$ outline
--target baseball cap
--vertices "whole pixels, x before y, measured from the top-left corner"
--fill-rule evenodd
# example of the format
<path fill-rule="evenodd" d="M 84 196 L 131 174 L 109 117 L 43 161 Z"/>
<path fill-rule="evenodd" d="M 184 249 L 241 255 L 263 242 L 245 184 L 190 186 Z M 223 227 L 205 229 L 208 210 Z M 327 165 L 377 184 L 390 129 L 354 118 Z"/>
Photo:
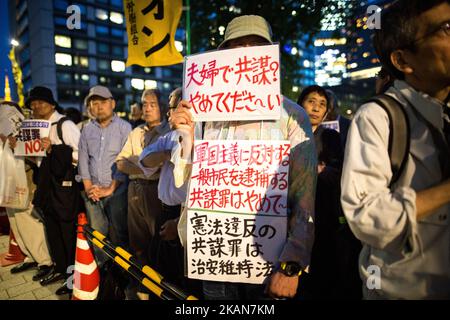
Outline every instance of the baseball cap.
<path fill-rule="evenodd" d="M 84 102 L 87 109 L 89 101 L 92 97 L 97 96 L 98 96 L 105 99 L 109 99 L 109 98 L 113 99 L 112 93 L 111 93 L 109 89 L 103 86 L 97 85 L 99 86 L 95 86 L 90 89 L 88 94 L 84 100 Z"/>

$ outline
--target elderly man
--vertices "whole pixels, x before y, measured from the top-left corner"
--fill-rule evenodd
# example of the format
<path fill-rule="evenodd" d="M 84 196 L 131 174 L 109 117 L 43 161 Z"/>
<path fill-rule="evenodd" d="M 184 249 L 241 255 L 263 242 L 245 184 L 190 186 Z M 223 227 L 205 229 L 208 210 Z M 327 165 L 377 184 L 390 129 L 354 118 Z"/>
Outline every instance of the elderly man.
<path fill-rule="evenodd" d="M 115 159 L 122 149 L 131 130 L 130 124 L 120 118 L 113 112 L 116 104 L 114 99 L 109 89 L 102 86 L 93 86 L 85 99 L 85 104 L 96 110 L 96 119 L 88 123 L 82 130 L 79 146 L 79 174 L 82 179 L 84 187 L 83 197 L 89 222 L 92 227 L 105 235 L 109 235 L 110 225 L 112 230 L 111 238 L 116 245 L 128 247 L 127 210 L 127 177 L 116 169 Z M 101 266 L 106 260 L 106 256 L 94 246 L 98 262 Z"/>
<path fill-rule="evenodd" d="M 392 98 L 392 105 L 402 110 L 409 125 L 401 134 L 409 146 L 402 156 L 405 160 L 398 170 L 391 163 L 392 132 L 399 129 L 379 102 L 370 102 L 360 107 L 349 130 L 341 184 L 342 188 L 341 202 L 348 222 L 356 237 L 364 243 L 359 260 L 359 271 L 364 283 L 363 290 L 365 299 L 450 299 L 450 158 L 449 145 L 450 125 L 448 100 L 450 92 L 450 3 L 445 0 L 399 0 L 381 13 L 381 29 L 375 32 L 374 44 L 383 66 L 397 79 L 385 93 Z"/>
<path fill-rule="evenodd" d="M 137 162 L 142 151 L 146 145 L 153 143 L 156 139 L 171 130 L 165 118 L 165 111 L 160 101 L 160 91 L 156 88 L 145 90 L 142 95 L 143 115 L 145 123 L 138 126 L 129 134 L 126 142 L 122 150 L 116 159 L 117 166 L 120 171 L 129 176 L 130 182 L 128 193 L 128 215 L 129 237 L 131 250 L 136 256 L 141 264 L 149 264 L 154 266 L 155 261 L 158 257 L 157 243 L 155 243 L 156 224 L 158 219 L 161 214 L 162 204 L 158 197 L 158 189 L 159 171 L 155 170 L 153 174 L 146 176 L 138 166 Z M 143 286 L 138 291 L 138 297 L 141 299 L 148 299 L 148 294 Z"/>
<path fill-rule="evenodd" d="M 245 139 L 254 139 L 255 133 L 262 133 L 256 138 L 263 139 L 267 138 L 289 140 L 291 143 L 288 202 L 288 235 L 274 271 L 267 281 L 266 293 L 275 298 L 292 297 L 296 294 L 300 274 L 309 264 L 314 235 L 314 198 L 316 179 L 316 168 L 317 164 L 310 120 L 304 110 L 289 99 L 284 97 L 280 120 L 266 121 L 238 121 L 228 122 L 222 121 L 205 123 L 203 138 L 208 140 Z M 259 16 L 241 16 L 234 19 L 228 24 L 225 34 L 225 40 L 219 45 L 219 49 L 223 49 L 271 44 L 271 28 L 265 19 Z M 206 299 L 254 299 L 263 298 L 264 287 L 260 285 L 207 281 L 203 281 L 203 290 Z M 171 125 L 176 128 L 186 126 L 190 126 L 193 135 L 194 127 L 190 111 L 191 105 L 183 100 L 171 116 Z"/>
<path fill-rule="evenodd" d="M 42 149 L 47 152 L 39 168 L 36 191 L 34 195 L 33 203 L 43 218 L 49 247 L 55 265 L 52 272 L 40 280 L 41 285 L 47 285 L 59 280 L 67 278 L 67 268 L 73 264 L 75 257 L 76 233 L 76 217 L 79 212 L 81 203 L 78 185 L 75 179 L 78 156 L 78 144 L 80 136 L 80 132 L 76 125 L 58 112 L 59 107 L 50 89 L 38 86 L 33 88 L 30 92 L 25 103 L 33 111 L 33 118 L 47 120 L 52 123 L 49 137 L 42 138 Z M 70 292 L 66 284 L 57 290 L 57 294 L 64 294 Z"/>

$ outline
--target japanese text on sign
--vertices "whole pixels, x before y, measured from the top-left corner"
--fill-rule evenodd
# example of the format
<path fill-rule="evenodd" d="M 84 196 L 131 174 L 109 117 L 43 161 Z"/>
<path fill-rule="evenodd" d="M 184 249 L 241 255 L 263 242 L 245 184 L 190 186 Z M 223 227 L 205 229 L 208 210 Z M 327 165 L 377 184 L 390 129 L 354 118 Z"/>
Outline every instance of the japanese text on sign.
<path fill-rule="evenodd" d="M 216 140 L 218 141 L 197 141 L 194 146 L 194 155 L 188 203 L 190 208 L 246 213 L 257 213 L 281 215 L 286 215 L 289 159 L 290 145 L 289 141 L 252 141 L 248 140 L 236 141 Z"/>
<path fill-rule="evenodd" d="M 224 140 L 195 141 L 193 152 L 192 171 L 189 193 L 187 201 L 188 210 L 187 217 L 187 252 L 189 277 L 198 279 L 250 283 L 262 283 L 271 272 L 285 242 L 287 223 L 287 201 L 290 145 L 289 141 L 243 140 L 232 141 Z"/>
<path fill-rule="evenodd" d="M 267 276 L 269 276 L 276 262 L 286 238 L 286 217 L 248 215 L 210 212 L 200 212 L 188 210 L 188 277 L 198 279 L 250 283 L 262 283 Z"/>
<path fill-rule="evenodd" d="M 280 76 L 279 45 L 275 45 L 241 48 L 204 53 L 185 57 L 183 91 L 184 99 L 189 101 L 193 107 L 194 121 L 267 120 L 274 120 L 279 119 L 282 102 L 282 97 L 280 91 Z"/>
<path fill-rule="evenodd" d="M 15 150 L 15 155 L 20 156 L 45 156 L 45 151 L 41 151 L 41 139 L 49 136 L 50 127 L 51 125 L 49 121 L 41 120 L 24 120 L 17 136 L 17 146 Z"/>

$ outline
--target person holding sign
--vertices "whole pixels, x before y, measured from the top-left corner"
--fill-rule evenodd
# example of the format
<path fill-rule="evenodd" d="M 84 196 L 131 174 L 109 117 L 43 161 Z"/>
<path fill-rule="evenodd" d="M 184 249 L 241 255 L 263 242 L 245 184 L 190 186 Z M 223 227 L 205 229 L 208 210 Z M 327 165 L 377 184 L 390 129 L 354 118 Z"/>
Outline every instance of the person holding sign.
<path fill-rule="evenodd" d="M 80 132 L 77 126 L 58 112 L 59 107 L 53 96 L 52 92 L 48 87 L 37 86 L 30 91 L 25 103 L 32 110 L 34 118 L 50 121 L 51 125 L 49 137 L 42 137 L 42 148 L 46 153 L 39 168 L 37 179 L 37 188 L 34 196 L 33 203 L 39 210 L 44 220 L 49 248 L 55 264 L 53 272 L 40 280 L 41 285 L 47 285 L 67 278 L 68 267 L 72 265 L 75 258 L 76 232 L 76 217 L 80 209 L 81 202 L 79 186 L 75 179 L 78 156 L 78 144 Z M 66 282 L 56 293 L 61 294 L 70 293 Z"/>
<path fill-rule="evenodd" d="M 287 235 L 271 274 L 266 279 L 265 284 L 247 284 L 243 278 L 241 282 L 203 281 L 203 290 L 206 299 L 260 299 L 265 297 L 264 292 L 274 298 L 294 297 L 297 291 L 299 276 L 310 264 L 310 257 L 314 234 L 314 204 L 317 164 L 312 131 L 308 116 L 303 109 L 289 99 L 282 97 L 281 115 L 277 120 L 227 121 L 205 122 L 203 138 L 207 140 L 288 140 L 290 144 L 290 155 L 287 206 Z M 225 34 L 225 39 L 219 46 L 219 50 L 260 46 L 272 44 L 271 27 L 264 18 L 259 16 L 241 16 L 234 19 L 228 24 Z M 192 111 L 192 104 L 187 101 L 182 101 L 172 115 L 170 119 L 172 127 L 176 128 L 189 126 L 193 135 L 194 127 Z"/>
<path fill-rule="evenodd" d="M 44 226 L 41 220 L 36 217 L 40 216 L 35 212 L 34 204 L 30 201 L 25 209 L 10 208 L 6 208 L 8 218 L 17 242 L 21 250 L 26 256 L 25 261 L 11 269 L 11 273 L 18 273 L 28 270 L 37 266 L 37 271 L 32 280 L 38 281 L 49 274 L 53 269 L 53 262 L 49 252 L 45 234 Z M 4 101 L 0 103 L 0 121 L 3 125 L 0 130 L 0 138 L 2 143 L 5 144 L 7 140 L 13 151 L 17 141 L 15 137 L 18 133 L 23 117 L 21 109 L 15 102 Z M 34 163 L 31 158 L 25 158 L 25 169 L 29 195 L 29 199 L 31 200 L 36 189 L 36 186 L 32 179 Z M 10 112 L 6 112 L 8 107 Z"/>

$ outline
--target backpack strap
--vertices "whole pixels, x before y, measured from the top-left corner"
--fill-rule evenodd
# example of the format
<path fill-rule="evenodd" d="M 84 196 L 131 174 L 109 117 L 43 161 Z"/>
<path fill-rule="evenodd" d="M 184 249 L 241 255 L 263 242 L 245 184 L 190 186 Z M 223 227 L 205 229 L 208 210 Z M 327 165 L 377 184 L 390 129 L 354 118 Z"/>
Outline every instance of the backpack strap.
<path fill-rule="evenodd" d="M 62 124 L 67 120 L 69 120 L 70 119 L 66 117 L 62 117 L 62 118 L 57 121 L 59 122 L 56 122 L 57 129 L 57 133 L 58 137 L 62 142 L 62 144 L 66 145 L 66 143 L 64 142 L 62 130 Z M 52 123 L 52 125 L 55 125 L 55 123 Z"/>
<path fill-rule="evenodd" d="M 391 169 L 393 174 L 389 185 L 389 189 L 398 181 L 406 165 L 410 148 L 410 126 L 406 112 L 402 104 L 392 97 L 386 94 L 382 94 L 371 98 L 368 102 L 374 102 L 384 109 L 388 115 L 389 121 L 389 140 L 388 149 L 391 165 Z"/>

